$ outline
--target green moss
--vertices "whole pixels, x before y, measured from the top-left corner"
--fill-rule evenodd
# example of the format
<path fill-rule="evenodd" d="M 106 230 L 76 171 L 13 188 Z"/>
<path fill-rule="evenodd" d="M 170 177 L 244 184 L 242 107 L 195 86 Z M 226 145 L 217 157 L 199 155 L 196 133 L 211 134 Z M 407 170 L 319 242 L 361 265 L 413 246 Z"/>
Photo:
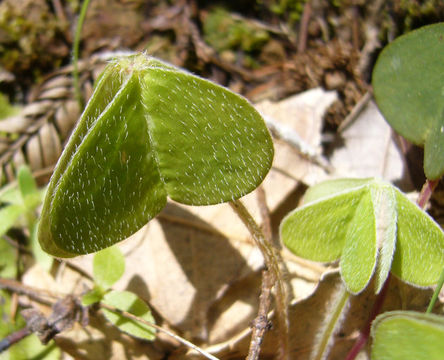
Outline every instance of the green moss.
<path fill-rule="evenodd" d="M 19 5 L 12 0 L 4 0 L 0 5 L 0 33 L 1 37 L 0 46 L 0 64 L 7 70 L 15 74 L 30 73 L 36 68 L 53 69 L 60 58 L 69 55 L 69 49 L 63 41 L 64 33 L 68 28 L 68 24 L 62 23 L 50 10 L 45 1 L 29 1 Z"/>
<path fill-rule="evenodd" d="M 303 12 L 304 5 L 307 0 L 272 0 L 264 2 L 263 0 L 257 0 L 258 5 L 265 6 L 269 9 L 268 10 L 277 15 L 284 20 L 289 22 L 291 24 L 298 22 Z"/>
<path fill-rule="evenodd" d="M 233 18 L 231 14 L 222 8 L 216 8 L 210 12 L 204 22 L 204 38 L 206 42 L 219 52 L 227 50 L 240 50 L 246 52 L 253 52 L 261 49 L 270 37 L 268 32 L 259 28 L 251 23 Z"/>

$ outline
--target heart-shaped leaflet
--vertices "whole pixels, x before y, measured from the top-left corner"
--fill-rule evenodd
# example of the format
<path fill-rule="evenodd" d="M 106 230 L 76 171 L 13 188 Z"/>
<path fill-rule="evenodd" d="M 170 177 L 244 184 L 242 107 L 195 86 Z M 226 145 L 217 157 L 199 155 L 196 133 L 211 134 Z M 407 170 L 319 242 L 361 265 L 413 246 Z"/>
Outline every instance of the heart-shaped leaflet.
<path fill-rule="evenodd" d="M 116 59 L 106 67 L 56 167 L 51 179 L 43 207 L 39 229 L 39 240 L 44 250 L 54 256 L 67 257 L 94 252 L 110 246 L 130 236 L 160 212 L 165 205 L 168 197 L 180 203 L 195 205 L 217 204 L 239 198 L 255 189 L 262 181 L 270 169 L 274 152 L 271 137 L 262 118 L 248 101 L 225 88 L 143 54 Z"/>

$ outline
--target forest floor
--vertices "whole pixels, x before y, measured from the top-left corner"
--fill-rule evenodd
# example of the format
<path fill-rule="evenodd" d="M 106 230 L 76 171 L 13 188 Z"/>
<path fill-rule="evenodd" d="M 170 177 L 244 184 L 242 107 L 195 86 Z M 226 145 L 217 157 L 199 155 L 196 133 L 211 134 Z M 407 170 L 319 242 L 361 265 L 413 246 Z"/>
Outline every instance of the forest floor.
<path fill-rule="evenodd" d="M 248 99 L 265 117 L 273 136 L 275 151 L 273 167 L 260 189 L 246 196 L 245 203 L 260 224 L 269 224 L 269 232 L 283 259 L 290 294 L 288 320 L 290 326 L 289 359 L 309 359 L 321 327 L 342 283 L 336 263 L 326 265 L 298 259 L 279 244 L 278 229 L 282 218 L 298 205 L 306 189 L 322 180 L 340 177 L 380 177 L 395 184 L 414 198 L 424 183 L 423 150 L 400 139 L 385 122 L 372 99 L 371 74 L 377 58 L 383 47 L 395 38 L 416 28 L 444 20 L 444 3 L 438 0 L 420 1 L 375 1 L 347 0 L 334 2 L 318 0 L 297 1 L 249 0 L 208 2 L 193 0 L 92 0 L 82 30 L 79 69 L 81 103 L 86 103 L 93 91 L 94 83 L 110 58 L 122 52 L 145 52 L 224 86 Z M 158 217 L 121 245 L 126 265 L 125 273 L 113 288 L 133 291 L 150 306 L 157 324 L 207 350 L 220 359 L 245 359 L 249 352 L 252 327 L 262 328 L 266 334 L 260 346 L 261 359 L 278 358 L 282 349 L 281 330 L 273 313 L 274 303 L 268 305 L 270 321 L 260 325 L 260 296 L 266 286 L 262 281 L 264 262 L 250 235 L 228 205 L 193 207 L 170 202 Z M 5 188 L 14 184 L 20 165 L 28 164 L 40 187 L 46 185 L 65 144 L 82 111 L 73 85 L 72 44 L 81 3 L 77 0 L 3 0 L 0 4 L 0 182 Z M 20 221 L 7 231 L 0 241 L 0 287 L 9 290 L 0 292 L 0 312 L 6 325 L 0 325 L 0 338 L 17 329 L 24 320 L 17 320 L 20 308 L 34 306 L 49 317 L 56 300 L 72 296 L 77 310 L 80 296 L 93 286 L 93 254 L 66 261 L 40 261 L 32 252 L 30 231 Z M 162 332 L 151 342 L 137 340 L 111 326 L 99 311 L 91 310 L 88 322 L 74 314 L 47 348 L 31 340 L 19 350 L 10 350 L 10 359 L 27 359 L 41 351 L 44 359 L 201 359 L 205 357 Z M 352 299 L 331 344 L 328 359 L 344 359 L 366 325 L 376 296 L 368 290 Z M 393 277 L 383 310 L 410 309 L 425 311 L 432 290 L 412 288 Z M 440 224 L 444 223 L 444 185 L 439 183 L 427 210 Z M 369 359 L 368 344 L 362 351 L 360 359 Z"/>

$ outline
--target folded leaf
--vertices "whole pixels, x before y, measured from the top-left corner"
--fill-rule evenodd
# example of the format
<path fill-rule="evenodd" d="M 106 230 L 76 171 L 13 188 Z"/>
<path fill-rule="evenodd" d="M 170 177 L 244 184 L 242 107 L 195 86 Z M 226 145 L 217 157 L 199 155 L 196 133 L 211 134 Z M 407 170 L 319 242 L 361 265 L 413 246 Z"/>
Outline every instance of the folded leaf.
<path fill-rule="evenodd" d="M 203 205 L 214 204 L 239 198 L 255 189 L 270 169 L 273 156 L 272 141 L 264 122 L 259 114 L 246 100 L 224 88 L 142 54 L 117 59 L 105 69 L 87 106 L 54 171 L 43 207 L 39 233 L 39 239 L 45 251 L 55 256 L 68 257 L 98 251 L 130 236 L 160 212 L 169 197 L 184 204 Z"/>

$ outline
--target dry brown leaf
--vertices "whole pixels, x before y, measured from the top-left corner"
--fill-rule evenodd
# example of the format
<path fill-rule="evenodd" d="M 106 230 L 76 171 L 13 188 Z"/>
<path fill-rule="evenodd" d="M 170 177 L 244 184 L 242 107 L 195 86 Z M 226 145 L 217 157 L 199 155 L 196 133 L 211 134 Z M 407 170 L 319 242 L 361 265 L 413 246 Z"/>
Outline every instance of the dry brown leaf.
<path fill-rule="evenodd" d="M 330 307 L 335 295 L 344 287 L 338 271 L 332 271 L 324 274 L 314 292 L 304 299 L 292 303 L 289 310 L 290 330 L 290 359 L 309 360 L 312 352 L 316 337 L 320 335 L 320 328 L 324 321 L 327 311 L 331 311 Z M 369 286 L 363 293 L 357 296 L 351 296 L 344 312 L 344 316 L 338 328 L 336 328 L 333 340 L 334 345 L 329 350 L 328 360 L 339 360 L 344 359 L 356 340 L 360 331 L 366 323 L 376 297 L 373 292 L 373 287 Z M 421 311 L 425 310 L 433 292 L 431 289 L 419 289 L 404 283 L 392 276 L 386 299 L 382 308 L 382 312 L 400 309 Z M 247 329 L 226 342 L 214 345 L 205 349 L 220 359 L 243 360 L 247 354 L 251 334 L 251 330 Z M 272 326 L 270 330 L 266 335 L 261 350 L 261 359 L 268 360 L 274 359 L 276 354 L 279 334 Z M 203 357 L 192 350 L 184 354 L 175 354 L 168 360 L 203 359 Z M 369 343 L 366 348 L 360 353 L 358 359 L 369 359 Z"/>
<path fill-rule="evenodd" d="M 331 161 L 337 172 L 336 176 L 349 177 L 380 177 L 388 181 L 395 182 L 403 179 L 404 173 L 404 168 L 403 159 L 393 139 L 393 134 L 391 129 L 384 119 L 373 101 L 370 101 L 355 121 L 340 134 L 344 142 L 343 146 L 339 146 L 334 150 Z"/>

